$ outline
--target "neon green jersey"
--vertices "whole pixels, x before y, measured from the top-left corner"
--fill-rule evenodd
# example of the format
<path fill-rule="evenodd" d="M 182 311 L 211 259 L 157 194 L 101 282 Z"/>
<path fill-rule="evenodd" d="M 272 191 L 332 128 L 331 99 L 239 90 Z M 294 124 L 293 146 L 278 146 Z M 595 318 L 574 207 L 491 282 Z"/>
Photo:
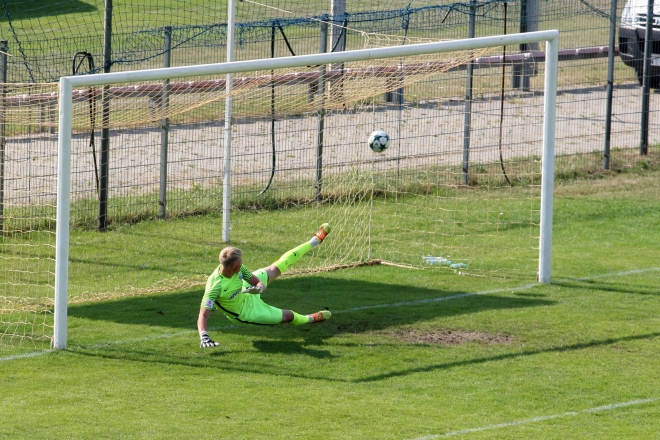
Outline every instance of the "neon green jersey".
<path fill-rule="evenodd" d="M 241 265 L 240 271 L 230 278 L 225 277 L 220 273 L 221 267 L 219 265 L 209 277 L 207 282 L 201 307 L 211 310 L 217 305 L 226 310 L 237 314 L 240 313 L 243 303 L 249 293 L 241 293 L 243 286 L 243 280 L 247 281 L 251 279 L 252 273 L 245 265 Z"/>

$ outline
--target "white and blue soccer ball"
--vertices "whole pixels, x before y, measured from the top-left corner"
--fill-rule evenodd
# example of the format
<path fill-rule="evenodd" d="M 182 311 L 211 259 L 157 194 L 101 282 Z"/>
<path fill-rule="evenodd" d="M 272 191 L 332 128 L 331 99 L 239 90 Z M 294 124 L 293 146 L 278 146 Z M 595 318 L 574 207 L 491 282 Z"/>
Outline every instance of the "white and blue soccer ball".
<path fill-rule="evenodd" d="M 390 137 L 385 131 L 381 130 L 376 130 L 370 134 L 368 141 L 368 145 L 373 151 L 378 153 L 382 152 L 388 148 L 390 144 Z"/>

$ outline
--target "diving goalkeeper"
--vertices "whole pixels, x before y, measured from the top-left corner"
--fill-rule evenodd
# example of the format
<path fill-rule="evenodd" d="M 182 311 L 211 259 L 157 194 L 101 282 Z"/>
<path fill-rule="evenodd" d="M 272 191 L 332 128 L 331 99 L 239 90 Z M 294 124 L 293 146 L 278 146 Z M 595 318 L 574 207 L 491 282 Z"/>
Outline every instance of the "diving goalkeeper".
<path fill-rule="evenodd" d="M 324 310 L 313 314 L 301 315 L 291 310 L 281 309 L 268 305 L 261 299 L 260 294 L 266 291 L 267 286 L 310 250 L 322 242 L 330 231 L 330 224 L 324 223 L 310 240 L 285 253 L 276 262 L 265 268 L 252 272 L 242 263 L 242 251 L 235 247 L 226 247 L 219 254 L 220 264 L 208 278 L 197 323 L 202 348 L 219 346 L 220 345 L 209 337 L 207 323 L 212 310 L 219 309 L 229 319 L 235 322 L 268 325 L 287 323 L 294 325 L 301 325 L 328 320 L 331 315 L 330 311 Z"/>

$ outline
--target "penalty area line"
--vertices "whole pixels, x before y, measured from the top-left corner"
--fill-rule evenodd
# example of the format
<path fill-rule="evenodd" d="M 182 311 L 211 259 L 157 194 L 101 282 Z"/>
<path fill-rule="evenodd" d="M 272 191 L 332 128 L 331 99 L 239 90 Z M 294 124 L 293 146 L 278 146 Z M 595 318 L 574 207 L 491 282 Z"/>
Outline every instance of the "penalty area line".
<path fill-rule="evenodd" d="M 475 428 L 471 428 L 460 430 L 451 431 L 443 434 L 431 435 L 417 438 L 413 440 L 430 440 L 478 432 L 509 427 L 513 427 L 521 425 L 568 417 L 600 412 L 649 403 L 658 402 L 660 398 L 648 398 L 601 406 L 578 411 L 570 411 L 559 414 L 541 416 L 515 421 L 489 425 Z"/>

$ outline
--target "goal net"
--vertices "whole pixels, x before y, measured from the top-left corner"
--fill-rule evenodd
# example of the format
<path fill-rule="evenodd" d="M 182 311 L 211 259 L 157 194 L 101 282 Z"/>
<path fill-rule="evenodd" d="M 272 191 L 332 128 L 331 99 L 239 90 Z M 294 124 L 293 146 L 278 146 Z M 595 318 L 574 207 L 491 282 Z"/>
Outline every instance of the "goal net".
<path fill-rule="evenodd" d="M 68 284 L 70 228 L 109 227 L 162 216 L 175 222 L 177 217 L 221 211 L 224 199 L 230 203 L 228 234 L 233 245 L 266 239 L 269 233 L 291 238 L 292 247 L 324 221 L 333 224 L 332 238 L 294 267 L 299 272 L 314 272 L 365 264 L 391 264 L 472 275 L 534 279 L 550 271 L 541 267 L 543 168 L 544 146 L 553 141 L 545 108 L 552 104 L 555 86 L 537 65 L 536 93 L 516 98 L 502 92 L 502 45 L 557 39 L 554 31 L 425 44 L 423 40 L 398 41 L 370 34 L 365 50 L 274 59 L 68 78 L 61 80 L 59 92 L 60 116 L 52 110 L 53 97 L 58 98 L 51 84 L 26 92 L 16 110 L 6 106 L 7 125 L 22 130 L 35 123 L 35 108 L 43 108 L 49 122 L 41 130 L 45 149 L 59 148 L 58 173 L 42 173 L 41 186 L 58 189 L 57 202 L 52 191 L 39 208 L 17 203 L 4 226 L 3 256 L 15 267 L 28 260 L 20 243 L 35 232 L 45 235 L 42 263 L 46 268 L 40 285 L 49 294 L 30 299 L 18 293 L 4 297 L 0 335 L 38 340 L 23 331 L 27 321 L 16 314 L 20 303 L 40 304 L 32 311 L 24 308 L 46 339 L 55 321 L 55 348 L 66 347 L 66 304 L 171 289 L 176 286 L 202 284 L 206 274 L 135 288 L 118 285 L 103 293 Z M 370 133 L 377 129 L 386 131 L 392 140 L 387 151 L 374 153 L 366 143 Z M 228 101 L 233 102 L 230 146 L 225 138 L 224 118 Z M 466 99 L 466 66 L 473 72 L 470 99 Z M 14 291 L 28 292 L 31 280 L 15 281 Z M 57 203 L 57 244 L 53 239 L 53 215 Z M 111 159 L 104 158 L 103 141 L 112 145 Z M 56 164 L 52 156 L 44 154 L 51 169 Z M 30 212 L 18 228 L 20 212 Z M 265 225 L 262 212 L 272 212 Z"/>

